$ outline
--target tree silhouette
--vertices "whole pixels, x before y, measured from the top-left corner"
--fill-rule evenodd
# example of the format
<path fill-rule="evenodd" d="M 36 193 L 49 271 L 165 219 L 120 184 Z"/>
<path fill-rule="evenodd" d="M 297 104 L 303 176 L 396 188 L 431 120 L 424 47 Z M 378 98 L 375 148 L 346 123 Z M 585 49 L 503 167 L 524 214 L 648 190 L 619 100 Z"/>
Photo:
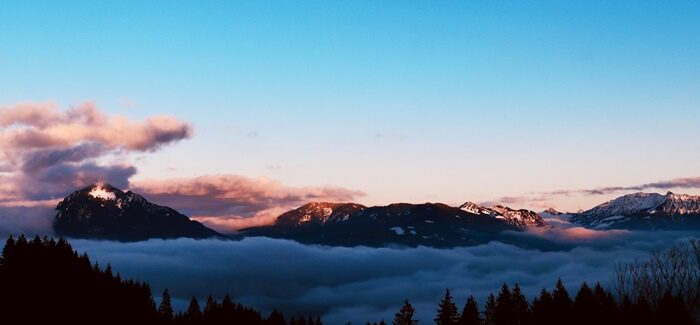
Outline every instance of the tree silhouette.
<path fill-rule="evenodd" d="M 167 288 L 163 292 L 161 302 L 158 309 L 158 313 L 159 317 L 162 322 L 172 322 L 174 317 L 170 294 Z"/>
<path fill-rule="evenodd" d="M 484 309 L 484 324 L 487 325 L 495 325 L 496 323 L 496 307 L 497 305 L 495 296 L 491 293 L 487 298 L 487 300 Z"/>
<path fill-rule="evenodd" d="M 496 299 L 495 320 L 495 325 L 510 325 L 514 324 L 514 308 L 511 290 L 504 282 Z"/>
<path fill-rule="evenodd" d="M 187 312 L 187 320 L 192 323 L 201 321 L 202 315 L 202 314 L 200 306 L 196 297 L 192 297 L 192 298 L 188 307 Z"/>
<path fill-rule="evenodd" d="M 461 325 L 481 325 L 481 318 L 479 313 L 477 301 L 474 297 L 470 295 L 467 299 L 462 312 L 459 319 L 458 324 Z"/>
<path fill-rule="evenodd" d="M 395 325 L 413 325 L 417 324 L 417 321 L 413 320 L 413 318 L 415 311 L 414 307 L 413 307 L 406 298 L 403 305 L 400 309 L 396 314 L 392 324 Z"/>
<path fill-rule="evenodd" d="M 571 318 L 572 308 L 573 303 L 566 288 L 565 287 L 561 279 L 558 279 L 555 286 L 554 290 L 552 292 L 552 307 L 551 311 L 552 317 L 552 321 L 556 323 L 565 323 L 570 322 Z"/>
<path fill-rule="evenodd" d="M 458 323 L 459 317 L 456 305 L 453 301 L 449 289 L 446 289 L 444 297 L 439 304 L 435 321 L 437 325 L 454 325 Z"/>
<path fill-rule="evenodd" d="M 551 294 L 546 289 L 542 289 L 539 296 L 533 300 L 531 309 L 532 311 L 532 320 L 534 324 L 547 325 L 551 325 L 555 324 L 553 317 L 552 311 L 553 305 L 553 299 Z"/>

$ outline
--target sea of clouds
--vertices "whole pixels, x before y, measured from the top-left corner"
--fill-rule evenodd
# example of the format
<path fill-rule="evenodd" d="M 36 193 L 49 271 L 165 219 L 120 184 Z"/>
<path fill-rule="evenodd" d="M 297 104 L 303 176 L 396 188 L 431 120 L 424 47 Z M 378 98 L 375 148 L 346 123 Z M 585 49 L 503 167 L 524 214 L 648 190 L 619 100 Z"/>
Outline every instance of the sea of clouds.
<path fill-rule="evenodd" d="M 168 288 L 175 299 L 176 307 L 184 309 L 191 296 L 199 297 L 201 303 L 209 294 L 219 299 L 228 293 L 237 301 L 267 312 L 275 308 L 290 314 L 321 315 L 326 324 L 363 324 L 367 321 L 391 320 L 404 299 L 409 299 L 417 309 L 417 316 L 423 324 L 432 322 L 438 302 L 446 288 L 450 288 L 460 307 L 470 293 L 482 303 L 489 292 L 496 292 L 503 283 L 521 285 L 530 299 L 542 288 L 551 288 L 559 276 L 574 293 L 582 281 L 608 285 L 617 263 L 647 256 L 649 252 L 665 248 L 699 234 L 690 232 L 599 232 L 597 237 L 571 238 L 556 232 L 521 234 L 540 239 L 544 237 L 562 244 L 555 250 L 533 250 L 495 242 L 477 246 L 443 249 L 425 247 L 407 248 L 333 247 L 300 244 L 292 241 L 264 238 L 247 238 L 239 241 L 179 239 L 124 243 L 107 241 L 71 240 L 78 251 L 87 253 L 102 265 L 108 263 L 123 276 L 149 282 L 157 299 L 164 288 Z"/>

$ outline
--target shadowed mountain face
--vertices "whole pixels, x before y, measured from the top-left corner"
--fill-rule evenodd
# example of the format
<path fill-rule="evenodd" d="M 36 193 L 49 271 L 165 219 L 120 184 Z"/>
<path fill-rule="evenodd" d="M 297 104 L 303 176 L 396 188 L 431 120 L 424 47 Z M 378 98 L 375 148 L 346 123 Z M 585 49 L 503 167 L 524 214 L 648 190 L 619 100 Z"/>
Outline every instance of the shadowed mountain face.
<path fill-rule="evenodd" d="M 571 216 L 570 221 L 588 228 L 601 229 L 700 229 L 700 196 L 686 195 L 669 192 L 665 195 L 654 193 L 637 193 L 625 195 L 597 206 L 591 209 Z"/>
<path fill-rule="evenodd" d="M 141 196 L 130 191 L 124 192 L 107 184 L 95 184 L 89 187 L 74 192 L 59 203 L 57 207 L 58 212 L 54 220 L 54 230 L 58 235 L 76 238 L 106 239 L 110 240 L 131 241 L 146 240 L 152 238 L 177 238 L 181 237 L 198 238 L 216 237 L 221 235 L 171 208 L 160 206 L 149 202 Z"/>
<path fill-rule="evenodd" d="M 503 230 L 520 231 L 529 226 L 544 226 L 545 224 L 537 214 L 500 207 L 504 213 L 489 209 L 490 213 L 478 213 L 442 204 L 394 204 L 378 207 L 367 207 L 352 203 L 326 203 L 314 202 L 282 214 L 273 225 L 245 229 L 241 231 L 241 236 L 263 236 L 290 239 L 306 243 L 349 246 L 382 246 L 391 245 L 449 247 L 477 244 L 497 239 Z"/>

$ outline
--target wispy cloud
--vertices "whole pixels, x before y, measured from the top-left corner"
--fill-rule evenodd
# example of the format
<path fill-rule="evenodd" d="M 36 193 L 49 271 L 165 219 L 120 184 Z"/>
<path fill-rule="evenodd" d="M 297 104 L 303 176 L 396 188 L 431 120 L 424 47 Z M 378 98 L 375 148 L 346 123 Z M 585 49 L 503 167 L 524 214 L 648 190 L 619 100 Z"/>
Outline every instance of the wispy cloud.
<path fill-rule="evenodd" d="M 184 212 L 205 223 L 220 230 L 227 231 L 238 229 L 254 225 L 269 224 L 280 214 L 286 210 L 314 201 L 346 202 L 353 201 L 365 195 L 363 192 L 339 187 L 290 187 L 266 178 L 251 178 L 239 175 L 208 175 L 192 178 L 140 181 L 132 184 L 132 188 L 155 202 L 173 207 Z"/>
<path fill-rule="evenodd" d="M 582 196 L 599 196 L 630 192 L 653 190 L 692 189 L 700 188 L 700 177 L 686 177 L 684 178 L 678 178 L 647 183 L 629 186 L 614 186 L 585 189 L 566 189 L 544 192 L 534 192 L 519 196 L 506 196 L 498 198 L 494 200 L 482 202 L 482 204 L 489 205 L 499 204 L 512 205 L 527 205 L 538 208 L 543 208 L 552 207 L 555 200 L 559 197 Z"/>

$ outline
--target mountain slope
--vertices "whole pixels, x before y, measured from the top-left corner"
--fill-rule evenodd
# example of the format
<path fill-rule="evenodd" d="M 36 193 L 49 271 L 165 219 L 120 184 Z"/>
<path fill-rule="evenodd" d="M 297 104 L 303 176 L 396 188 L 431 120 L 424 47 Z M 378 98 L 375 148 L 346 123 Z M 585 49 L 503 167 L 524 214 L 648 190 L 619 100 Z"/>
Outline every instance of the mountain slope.
<path fill-rule="evenodd" d="M 532 211 L 523 209 L 516 210 L 501 205 L 497 205 L 491 208 L 480 206 L 471 202 L 466 202 L 459 208 L 465 211 L 476 214 L 488 215 L 497 219 L 500 219 L 511 225 L 519 227 L 539 227 L 547 225 L 540 215 Z"/>
<path fill-rule="evenodd" d="M 522 211 L 499 207 L 503 214 L 493 209 L 493 215 L 478 213 L 438 203 L 412 204 L 399 203 L 386 206 L 368 207 L 352 203 L 331 203 L 313 202 L 280 215 L 273 225 L 244 229 L 238 234 L 242 236 L 261 236 L 290 239 L 306 243 L 349 246 L 380 246 L 391 245 L 449 247 L 478 244 L 496 239 L 502 231 L 520 231 L 526 228 L 533 216 Z"/>
<path fill-rule="evenodd" d="M 76 191 L 60 202 L 56 208 L 57 212 L 54 221 L 54 230 L 58 235 L 76 238 L 85 238 L 127 241 L 135 241 L 153 238 L 177 238 L 181 237 L 198 238 L 216 237 L 221 235 L 173 209 L 151 203 L 139 195 L 130 191 L 124 192 L 107 184 L 95 184 L 81 190 Z"/>
<path fill-rule="evenodd" d="M 570 221 L 589 228 L 600 229 L 685 229 L 689 227 L 696 228 L 700 227 L 700 196 L 686 195 L 669 192 L 665 195 L 654 193 L 636 193 L 622 196 L 580 213 L 572 215 Z"/>

